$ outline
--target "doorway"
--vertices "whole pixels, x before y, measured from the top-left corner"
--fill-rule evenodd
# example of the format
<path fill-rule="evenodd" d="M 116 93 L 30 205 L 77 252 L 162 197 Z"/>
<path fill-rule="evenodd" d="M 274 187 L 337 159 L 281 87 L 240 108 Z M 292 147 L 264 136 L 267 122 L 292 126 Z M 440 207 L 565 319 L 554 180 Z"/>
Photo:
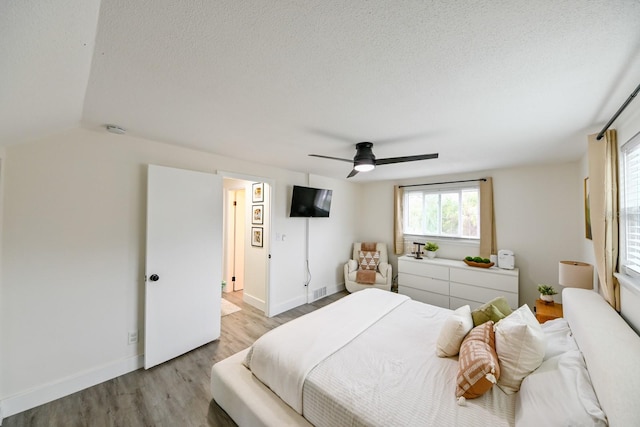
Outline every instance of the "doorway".
<path fill-rule="evenodd" d="M 270 185 L 252 177 L 232 176 L 223 173 L 224 202 L 223 269 L 223 277 L 227 284 L 223 292 L 230 293 L 235 292 L 242 295 L 242 301 L 262 311 L 268 316 L 269 263 L 270 221 Z M 253 192 L 258 184 L 264 190 L 261 199 L 256 199 Z M 260 238 L 258 243 L 255 238 L 257 232 Z M 256 210 L 261 214 L 256 216 Z"/>
<path fill-rule="evenodd" d="M 225 232 L 227 237 L 225 240 L 225 270 L 224 275 L 227 285 L 224 290 L 228 293 L 242 291 L 244 288 L 244 264 L 245 242 L 245 220 L 246 212 L 245 193 L 246 193 L 243 182 L 235 180 L 229 180 L 225 179 L 225 189 L 227 202 L 225 204 L 225 209 L 227 221 L 225 221 Z M 226 188 L 228 184 L 231 188 Z"/>

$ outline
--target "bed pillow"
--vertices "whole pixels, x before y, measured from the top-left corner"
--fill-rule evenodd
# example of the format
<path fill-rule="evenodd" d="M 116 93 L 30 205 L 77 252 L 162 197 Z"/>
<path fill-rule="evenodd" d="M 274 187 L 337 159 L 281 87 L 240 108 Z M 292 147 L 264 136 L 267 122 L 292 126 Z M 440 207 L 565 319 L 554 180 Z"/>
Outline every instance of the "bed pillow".
<path fill-rule="evenodd" d="M 455 310 L 445 321 L 438 338 L 436 351 L 437 357 L 447 357 L 456 356 L 459 352 L 462 341 L 473 327 L 473 322 L 469 305 L 465 305 Z"/>
<path fill-rule="evenodd" d="M 496 323 L 507 316 L 512 313 L 512 311 L 507 301 L 504 297 L 497 297 L 472 311 L 472 315 L 475 327 L 490 320 Z"/>
<path fill-rule="evenodd" d="M 545 338 L 543 330 L 528 306 L 525 304 L 495 325 L 495 346 L 501 370 L 501 376 L 497 385 L 507 394 L 512 394 L 518 391 L 523 379 L 541 365 L 545 352 Z"/>
<path fill-rule="evenodd" d="M 500 377 L 500 368 L 495 350 L 495 340 L 493 328 L 494 324 L 491 320 L 472 329 L 465 338 L 462 343 L 459 356 L 459 365 L 457 377 L 456 397 L 474 398 L 478 397 L 487 392 Z"/>
<path fill-rule="evenodd" d="M 522 427 L 552 425 L 598 426 L 607 426 L 605 414 L 601 408 L 590 380 L 584 360 L 580 352 L 577 348 L 552 357 L 544 361 L 540 367 L 524 379 L 519 392 L 516 397 L 515 426 Z"/>

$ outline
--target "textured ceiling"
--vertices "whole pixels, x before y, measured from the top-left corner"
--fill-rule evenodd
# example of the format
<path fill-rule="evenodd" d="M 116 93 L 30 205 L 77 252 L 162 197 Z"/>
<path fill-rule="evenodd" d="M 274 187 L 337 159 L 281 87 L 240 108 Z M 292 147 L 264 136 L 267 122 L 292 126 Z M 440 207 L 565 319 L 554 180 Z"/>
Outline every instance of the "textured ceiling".
<path fill-rule="evenodd" d="M 290 1 L 102 0 L 96 26 L 97 2 L 59 1 L 53 10 L 43 11 L 40 2 L 8 2 L 22 5 L 0 29 L 3 65 L 18 84 L 8 86 L 9 96 L 0 98 L 0 111 L 8 111 L 11 121 L 1 117 L 0 141 L 7 144 L 35 137 L 43 126 L 65 127 L 81 118 L 83 126 L 98 128 L 107 123 L 119 124 L 130 134 L 309 173 L 344 178 L 351 169 L 348 163 L 308 157 L 309 153 L 352 159 L 357 141 L 372 141 L 377 158 L 439 152 L 440 159 L 378 167 L 374 172 L 356 175 L 355 181 L 393 179 L 552 162 L 574 161 L 584 154 L 586 133 L 604 124 L 640 81 L 640 1 L 613 0 L 515 1 Z M 6 41 L 5 33 L 21 42 L 18 47 Z M 94 43 L 91 67 L 86 58 Z M 33 23 L 33 11 L 42 12 Z"/>
<path fill-rule="evenodd" d="M 93 54 L 100 4 L 100 0 L 0 0 L 0 145 L 7 145 L 39 138 L 61 130 L 81 126 L 83 107 Z"/>

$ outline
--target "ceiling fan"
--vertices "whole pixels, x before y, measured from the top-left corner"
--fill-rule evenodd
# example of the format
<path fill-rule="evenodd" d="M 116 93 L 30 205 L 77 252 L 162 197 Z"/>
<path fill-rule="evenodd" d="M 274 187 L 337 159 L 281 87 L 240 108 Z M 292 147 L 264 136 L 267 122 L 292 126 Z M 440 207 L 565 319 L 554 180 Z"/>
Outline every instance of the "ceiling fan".
<path fill-rule="evenodd" d="M 309 156 L 336 160 L 353 163 L 353 168 L 347 178 L 350 178 L 354 176 L 359 172 L 365 172 L 373 170 L 376 166 L 381 165 L 432 159 L 438 158 L 438 153 L 418 155 L 397 157 L 380 159 L 376 159 L 376 158 L 372 151 L 373 143 L 369 142 L 361 142 L 356 144 L 356 153 L 353 160 L 315 154 L 309 154 Z"/>

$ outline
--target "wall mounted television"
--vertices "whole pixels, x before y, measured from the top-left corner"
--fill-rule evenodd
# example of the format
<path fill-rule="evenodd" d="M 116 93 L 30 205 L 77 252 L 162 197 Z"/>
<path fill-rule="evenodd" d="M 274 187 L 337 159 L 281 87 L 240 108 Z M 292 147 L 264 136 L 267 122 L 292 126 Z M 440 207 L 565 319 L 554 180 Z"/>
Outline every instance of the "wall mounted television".
<path fill-rule="evenodd" d="M 332 190 L 326 189 L 320 189 L 294 185 L 292 195 L 290 217 L 329 217 L 332 197 Z"/>

